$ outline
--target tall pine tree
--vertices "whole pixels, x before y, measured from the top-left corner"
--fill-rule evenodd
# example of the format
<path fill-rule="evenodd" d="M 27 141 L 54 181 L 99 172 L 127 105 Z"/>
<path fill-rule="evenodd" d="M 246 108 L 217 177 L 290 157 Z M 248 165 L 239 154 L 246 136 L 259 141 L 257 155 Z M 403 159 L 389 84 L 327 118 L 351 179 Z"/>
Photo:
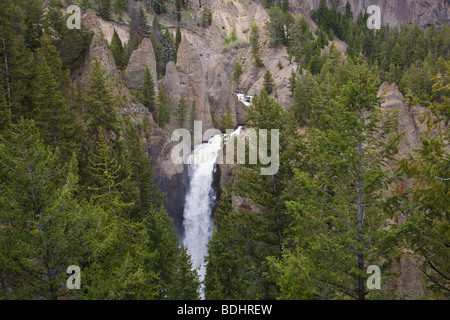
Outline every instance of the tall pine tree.
<path fill-rule="evenodd" d="M 388 217 L 384 208 L 383 192 L 394 179 L 387 168 L 389 162 L 397 152 L 397 145 L 401 137 L 396 131 L 397 119 L 396 114 L 389 113 L 383 118 L 380 111 L 380 103 L 377 94 L 379 81 L 361 59 L 353 69 L 354 78 L 348 80 L 342 88 L 342 94 L 337 101 L 332 102 L 333 117 L 327 120 L 328 126 L 322 130 L 312 128 L 308 130 L 304 139 L 304 164 L 301 169 L 295 170 L 295 176 L 291 183 L 289 194 L 293 195 L 293 200 L 287 202 L 288 212 L 294 216 L 296 221 L 292 229 L 292 237 L 297 245 L 293 249 L 285 249 L 283 271 L 278 280 L 287 279 L 294 281 L 298 275 L 292 271 L 295 265 L 308 272 L 305 276 L 310 287 L 299 286 L 292 283 L 293 287 L 286 286 L 283 294 L 301 296 L 308 295 L 326 299 L 347 297 L 362 300 L 370 297 L 366 283 L 367 277 L 366 268 L 372 264 L 380 266 L 385 258 L 388 262 L 393 248 L 392 244 L 394 232 L 388 233 L 384 227 Z M 388 263 L 381 267 L 386 270 Z"/>
<path fill-rule="evenodd" d="M 156 109 L 155 107 L 156 101 L 155 85 L 153 79 L 153 78 L 147 65 L 144 75 L 144 79 L 142 91 L 143 95 L 143 103 L 145 107 L 146 107 L 153 115 Z"/>

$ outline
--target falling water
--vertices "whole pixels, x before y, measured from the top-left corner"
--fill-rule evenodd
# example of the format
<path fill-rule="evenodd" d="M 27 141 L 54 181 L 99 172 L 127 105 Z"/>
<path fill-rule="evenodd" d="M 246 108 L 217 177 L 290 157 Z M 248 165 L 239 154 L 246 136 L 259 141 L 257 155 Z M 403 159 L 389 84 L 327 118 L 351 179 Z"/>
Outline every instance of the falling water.
<path fill-rule="evenodd" d="M 250 96 L 246 94 L 240 93 L 236 93 L 236 95 L 239 101 L 240 101 L 245 104 L 248 108 L 250 106 L 253 98 L 253 96 Z"/>
<path fill-rule="evenodd" d="M 213 188 L 213 176 L 215 164 L 218 155 L 223 146 L 222 141 L 223 135 L 219 134 L 214 136 L 206 143 L 195 146 L 193 152 L 188 160 L 189 166 L 189 188 L 185 199 L 184 220 L 184 225 L 185 233 L 183 242 L 191 256 L 193 267 L 198 268 L 200 281 L 204 280 L 206 269 L 204 258 L 207 254 L 207 245 L 211 237 L 213 226 L 211 214 L 215 199 L 215 194 Z M 240 134 L 241 126 L 233 132 L 232 136 Z"/>

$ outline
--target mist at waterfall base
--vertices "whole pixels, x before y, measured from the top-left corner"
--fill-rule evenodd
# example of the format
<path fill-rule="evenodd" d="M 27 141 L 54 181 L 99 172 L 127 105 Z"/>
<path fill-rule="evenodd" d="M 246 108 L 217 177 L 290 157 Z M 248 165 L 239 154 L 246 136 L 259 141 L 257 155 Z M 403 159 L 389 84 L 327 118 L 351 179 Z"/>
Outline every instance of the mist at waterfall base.
<path fill-rule="evenodd" d="M 196 145 L 188 160 L 189 170 L 188 168 L 189 182 L 188 191 L 186 195 L 183 217 L 184 235 L 183 242 L 191 256 L 192 266 L 198 270 L 200 281 L 203 281 L 206 273 L 206 266 L 203 258 L 207 255 L 207 245 L 211 238 L 213 228 L 212 211 L 216 198 L 215 192 L 213 186 L 213 179 L 216 160 L 226 141 L 230 138 L 221 134 L 217 134 L 210 139 L 207 143 Z M 231 137 L 237 135 L 242 131 L 240 126 L 231 135 Z M 200 293 L 203 298 L 203 285 Z M 225 140 L 224 144 L 221 140 Z"/>

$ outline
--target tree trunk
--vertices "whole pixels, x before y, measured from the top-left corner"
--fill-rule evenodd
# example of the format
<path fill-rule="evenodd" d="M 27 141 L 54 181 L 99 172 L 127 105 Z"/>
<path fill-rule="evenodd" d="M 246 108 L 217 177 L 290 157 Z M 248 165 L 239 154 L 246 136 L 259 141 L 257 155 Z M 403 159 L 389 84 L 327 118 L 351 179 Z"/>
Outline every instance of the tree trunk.
<path fill-rule="evenodd" d="M 362 170 L 363 164 L 362 166 L 363 157 L 362 142 L 360 137 L 359 146 L 358 144 L 359 159 L 358 168 L 359 172 L 358 183 L 358 196 L 357 211 L 358 233 L 358 237 L 357 239 L 358 245 L 361 245 L 363 238 L 361 233 L 364 225 L 364 210 L 363 212 L 364 203 L 363 205 L 364 198 L 362 190 L 362 177 L 363 173 Z M 357 292 L 358 300 L 365 300 L 364 278 L 360 276 L 358 278 L 358 287 Z M 364 270 L 364 255 L 361 249 L 362 248 L 358 248 L 357 253 L 358 268 L 362 271 Z M 360 125 L 362 128 L 363 112 L 361 109 L 360 114 Z"/>
<path fill-rule="evenodd" d="M 9 74 L 9 68 L 7 54 L 5 40 L 3 35 L 2 38 L 2 43 L 4 55 L 5 71 L 6 79 L 6 85 L 8 100 L 8 109 L 11 116 L 12 113 L 12 109 L 11 92 Z"/>

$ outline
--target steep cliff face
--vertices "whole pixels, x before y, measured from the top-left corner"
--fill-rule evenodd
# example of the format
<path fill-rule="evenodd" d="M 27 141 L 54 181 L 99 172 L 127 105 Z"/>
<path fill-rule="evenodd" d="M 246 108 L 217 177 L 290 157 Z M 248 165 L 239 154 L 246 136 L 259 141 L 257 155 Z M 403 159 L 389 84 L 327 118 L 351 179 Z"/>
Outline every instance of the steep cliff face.
<path fill-rule="evenodd" d="M 402 94 L 399 92 L 396 84 L 383 83 L 379 90 L 378 95 L 382 97 L 381 111 L 384 115 L 389 111 L 394 111 L 398 112 L 398 132 L 404 132 L 403 138 L 399 144 L 399 152 L 395 159 L 399 160 L 404 157 L 409 153 L 420 147 L 420 136 L 424 134 L 426 128 L 425 124 L 420 122 L 420 114 L 424 112 L 424 108 L 420 106 L 413 106 L 409 108 L 405 105 Z M 397 261 L 392 264 L 392 271 L 400 275 L 393 281 L 387 281 L 386 286 L 390 290 L 407 299 L 416 299 L 424 296 L 426 292 L 421 282 L 423 274 L 417 267 L 417 261 L 410 255 L 408 250 L 404 250 L 404 252 Z M 394 161 L 391 165 L 391 170 L 393 171 L 398 167 Z M 401 217 L 401 223 L 408 217 Z M 410 180 L 409 184 L 413 183 Z"/>
<path fill-rule="evenodd" d="M 270 70 L 275 77 L 279 102 L 285 105 L 289 105 L 291 101 L 288 93 L 287 82 L 294 65 L 287 60 L 287 49 L 281 46 L 273 48 L 265 45 L 270 41 L 264 30 L 265 24 L 269 17 L 266 9 L 257 1 L 247 1 L 241 0 L 226 2 L 218 0 L 211 0 L 207 5 L 212 11 L 212 25 L 206 28 L 197 27 L 190 25 L 182 30 L 182 35 L 190 44 L 191 50 L 196 52 L 200 59 L 206 80 L 206 88 L 210 108 L 219 122 L 229 109 L 232 114 L 234 125 L 242 124 L 246 112 L 241 104 L 237 103 L 233 92 L 247 93 L 251 95 L 259 93 L 262 87 L 262 78 L 266 69 Z M 250 24 L 254 20 L 259 27 L 260 39 L 262 46 L 261 56 L 266 68 L 253 69 L 249 42 L 250 32 Z M 231 80 L 233 65 L 238 62 L 242 64 L 244 71 L 238 87 Z M 201 13 L 198 2 L 191 2 L 192 10 L 192 18 L 201 22 Z M 225 36 L 229 36 L 234 29 L 237 39 L 234 43 L 226 44 L 224 40 Z M 279 60 L 285 67 L 280 71 L 277 66 Z M 178 68 L 181 61 L 177 61 Z"/>
<path fill-rule="evenodd" d="M 259 93 L 262 87 L 264 70 L 269 70 L 274 77 L 277 86 L 276 90 L 279 103 L 286 106 L 292 102 L 287 85 L 291 72 L 296 66 L 287 59 L 288 54 L 285 47 L 270 47 L 266 45 L 270 40 L 264 31 L 265 23 L 269 20 L 269 16 L 261 1 L 250 1 L 240 0 L 230 1 L 212 0 L 207 4 L 203 3 L 212 10 L 212 25 L 207 28 L 189 28 L 182 30 L 184 38 L 188 39 L 192 49 L 197 51 L 207 78 L 207 85 L 208 95 L 214 103 L 210 105 L 219 120 L 225 113 L 229 106 L 235 119 L 235 110 L 227 93 L 229 88 L 252 95 Z M 381 22 L 391 26 L 412 24 L 416 22 L 423 27 L 434 24 L 438 27 L 449 23 L 448 10 L 450 6 L 450 0 L 349 0 L 355 16 L 366 11 L 367 7 L 371 5 L 378 5 L 381 10 Z M 259 27 L 260 41 L 262 45 L 261 56 L 266 68 L 257 69 L 253 68 L 249 43 L 250 31 L 250 24 L 254 20 Z M 318 8 L 320 0 L 290 1 L 292 14 L 303 13 L 306 17 L 312 29 L 315 30 L 315 25 L 309 17 L 312 10 Z M 244 66 L 244 70 L 239 87 L 235 87 L 231 82 L 232 65 L 238 61 Z M 223 45 L 224 35 L 230 35 L 234 28 L 238 42 L 234 45 Z M 201 20 L 201 9 L 197 1 L 191 2 L 193 18 L 197 21 Z M 336 39 L 333 43 L 345 53 L 346 44 Z M 343 10 L 347 1 L 341 1 L 341 6 Z M 278 69 L 278 61 L 282 63 L 283 69 Z M 333 2 L 328 0 L 328 6 Z"/>
<path fill-rule="evenodd" d="M 160 87 L 164 89 L 168 96 L 169 107 L 173 115 L 177 114 L 177 107 L 181 94 L 185 96 L 189 106 L 190 106 L 194 100 L 196 104 L 197 120 L 202 121 L 203 131 L 213 127 L 212 122 L 207 92 L 205 72 L 199 56 L 196 50 L 192 48 L 190 43 L 184 38 L 180 44 L 177 57 L 177 65 L 175 66 L 173 62 L 169 62 L 166 67 L 166 73 L 159 83 Z M 167 127 L 169 131 L 179 127 L 176 117 L 172 116 L 170 125 Z M 186 121 L 185 128 L 189 127 L 188 121 Z"/>
<path fill-rule="evenodd" d="M 448 9 L 450 5 L 450 1 L 446 0 L 351 0 L 352 8 L 355 13 L 364 12 L 369 5 L 378 5 L 381 10 L 382 23 L 392 26 L 399 25 L 408 25 L 413 24 L 416 22 L 422 27 L 426 27 L 434 23 L 438 27 L 449 23 Z"/>
<path fill-rule="evenodd" d="M 398 131 L 406 133 L 399 145 L 399 150 L 398 159 L 402 158 L 415 149 L 419 148 L 421 143 L 420 141 L 420 137 L 425 131 L 426 125 L 420 122 L 420 115 L 424 110 L 424 108 L 419 106 L 413 106 L 409 108 L 404 104 L 403 96 L 399 91 L 397 86 L 394 82 L 393 84 L 383 83 L 380 88 L 378 94 L 379 96 L 383 96 L 382 110 L 385 114 L 389 110 L 394 110 L 398 112 Z"/>
<path fill-rule="evenodd" d="M 368 6 L 373 5 L 379 6 L 381 10 L 381 20 L 382 24 L 388 24 L 391 26 L 410 25 L 416 22 L 422 27 L 426 27 L 432 24 L 439 28 L 441 26 L 449 23 L 449 17 L 448 12 L 450 5 L 450 0 L 349 0 L 356 18 L 360 12 L 364 14 Z M 318 8 L 320 0 L 307 0 L 305 1 L 290 1 L 296 10 L 300 10 L 304 13 L 308 13 L 312 10 Z M 346 1 L 341 1 L 342 8 L 346 3 Z M 332 0 L 327 0 L 329 6 Z"/>
<path fill-rule="evenodd" d="M 138 48 L 132 53 L 125 71 L 125 79 L 129 87 L 134 90 L 141 90 L 143 85 L 144 80 L 144 76 L 146 68 L 148 67 L 151 74 L 156 87 L 154 88 L 158 91 L 157 82 L 156 62 L 152 44 L 148 38 L 144 38 Z"/>
<path fill-rule="evenodd" d="M 78 69 L 74 72 L 73 77 L 83 84 L 86 84 L 87 75 L 90 71 L 90 64 L 97 59 L 109 75 L 111 73 L 118 78 L 119 74 L 112 54 L 108 48 L 106 40 L 101 30 L 101 26 L 99 18 L 95 12 L 89 8 L 82 17 L 82 23 L 83 27 L 89 29 L 93 34 L 92 40 L 86 56 Z"/>

